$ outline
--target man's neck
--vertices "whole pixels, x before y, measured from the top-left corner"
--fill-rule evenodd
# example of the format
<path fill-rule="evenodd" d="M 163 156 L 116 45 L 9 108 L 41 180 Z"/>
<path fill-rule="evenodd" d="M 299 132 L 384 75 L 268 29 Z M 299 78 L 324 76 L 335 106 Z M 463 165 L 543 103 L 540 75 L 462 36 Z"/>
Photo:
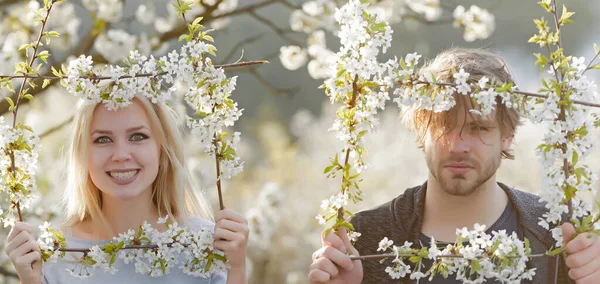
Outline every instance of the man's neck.
<path fill-rule="evenodd" d="M 466 196 L 457 196 L 449 194 L 442 188 L 434 177 L 430 175 L 427 185 L 423 222 L 421 232 L 429 237 L 433 236 L 437 240 L 444 242 L 456 242 L 456 229 L 464 227 L 472 230 L 475 223 L 482 225 L 485 224 L 487 229 L 500 217 L 505 208 L 508 203 L 508 198 L 505 192 L 496 182 L 494 176 L 475 190 L 474 192 Z"/>

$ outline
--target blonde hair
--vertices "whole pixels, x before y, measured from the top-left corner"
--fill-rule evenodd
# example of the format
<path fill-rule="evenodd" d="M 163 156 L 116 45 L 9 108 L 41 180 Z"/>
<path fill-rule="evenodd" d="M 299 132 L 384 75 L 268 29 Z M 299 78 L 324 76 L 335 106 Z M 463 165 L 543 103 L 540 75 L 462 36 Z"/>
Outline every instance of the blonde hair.
<path fill-rule="evenodd" d="M 470 74 L 468 82 L 476 82 L 484 76 L 497 83 L 514 83 L 504 60 L 497 54 L 481 49 L 453 48 L 440 53 L 436 58 L 426 63 L 419 71 L 419 75 L 434 75 L 439 82 L 453 82 L 453 73 L 461 69 Z M 430 129 L 442 135 L 456 126 L 459 106 L 464 106 L 465 111 L 476 107 L 469 96 L 453 94 L 456 104 L 453 108 L 445 112 L 439 112 L 418 108 L 408 108 L 404 114 L 404 121 L 406 125 L 417 133 L 418 144 L 422 149 L 426 132 Z M 500 97 L 496 97 L 495 115 L 501 131 L 502 136 L 514 136 L 517 127 L 521 124 L 519 111 L 513 108 L 509 108 L 504 105 Z M 502 158 L 514 159 L 514 155 L 510 149 L 502 152 Z"/>
<path fill-rule="evenodd" d="M 149 117 L 150 125 L 155 136 L 160 145 L 159 167 L 157 176 L 152 187 L 152 201 L 161 217 L 167 215 L 185 224 L 190 216 L 199 216 L 209 220 L 213 219 L 211 207 L 202 193 L 195 188 L 192 178 L 185 164 L 182 135 L 175 121 L 175 114 L 171 108 L 161 104 L 153 104 L 146 97 L 136 96 L 135 99 L 139 101 Z M 108 224 L 101 211 L 102 205 L 102 199 L 101 192 L 92 181 L 89 172 L 87 160 L 88 146 L 90 142 L 90 127 L 94 111 L 98 107 L 104 107 L 104 105 L 90 105 L 80 101 L 77 107 L 73 125 L 74 129 L 68 157 L 68 181 L 64 197 L 65 225 L 72 226 L 87 221 L 91 221 L 95 224 L 102 224 L 110 231 Z"/>

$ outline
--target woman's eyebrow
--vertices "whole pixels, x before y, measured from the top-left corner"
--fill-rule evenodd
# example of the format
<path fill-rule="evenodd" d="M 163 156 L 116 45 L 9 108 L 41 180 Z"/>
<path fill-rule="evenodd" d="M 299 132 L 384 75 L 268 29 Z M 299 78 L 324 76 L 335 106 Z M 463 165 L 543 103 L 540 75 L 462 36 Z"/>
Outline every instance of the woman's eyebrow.
<path fill-rule="evenodd" d="M 126 132 L 129 133 L 137 131 L 143 129 L 148 129 L 148 127 L 144 125 L 140 126 L 138 126 L 127 129 Z M 108 130 L 95 130 L 91 133 L 94 134 L 104 134 L 108 135 L 113 133 L 112 131 Z"/>

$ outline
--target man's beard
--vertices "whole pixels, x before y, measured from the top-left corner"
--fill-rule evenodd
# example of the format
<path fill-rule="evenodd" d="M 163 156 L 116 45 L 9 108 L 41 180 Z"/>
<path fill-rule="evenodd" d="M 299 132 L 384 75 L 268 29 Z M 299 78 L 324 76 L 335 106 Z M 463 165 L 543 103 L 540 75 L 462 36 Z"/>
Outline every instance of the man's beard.
<path fill-rule="evenodd" d="M 480 188 L 482 184 L 486 183 L 489 179 L 493 177 L 499 166 L 500 162 L 500 157 L 490 161 L 483 169 L 480 164 L 470 159 L 449 159 L 441 162 L 434 167 L 429 159 L 426 160 L 431 173 L 443 190 L 447 193 L 454 196 L 468 196 Z M 465 174 L 459 174 L 447 173 L 443 166 L 451 162 L 466 162 L 473 166 L 473 169 Z M 474 175 L 470 180 L 468 179 L 468 175 Z"/>

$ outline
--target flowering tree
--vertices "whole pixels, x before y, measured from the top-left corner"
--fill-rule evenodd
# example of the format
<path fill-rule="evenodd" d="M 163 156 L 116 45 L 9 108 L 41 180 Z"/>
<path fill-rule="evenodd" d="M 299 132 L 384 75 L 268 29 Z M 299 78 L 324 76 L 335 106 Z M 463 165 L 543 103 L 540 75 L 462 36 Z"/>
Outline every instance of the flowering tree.
<path fill-rule="evenodd" d="M 365 136 L 378 126 L 377 112 L 385 107 L 385 102 L 390 99 L 389 90 L 394 89 L 397 104 L 437 111 L 446 111 L 455 105 L 453 94 L 468 95 L 477 107 L 469 111 L 477 115 L 487 115 L 492 112 L 498 96 L 507 107 L 518 109 L 535 123 L 546 122 L 549 127 L 543 143 L 538 146 L 537 152 L 545 170 L 541 200 L 546 202 L 548 211 L 538 224 L 551 231 L 558 248 L 546 254 L 553 255 L 561 254 L 563 242 L 559 225 L 567 213 L 568 220 L 574 223 L 578 234 L 598 233 L 600 216 L 592 214 L 592 202 L 583 198 L 589 193 L 596 195 L 594 186 L 598 179 L 597 174 L 581 163 L 593 147 L 589 130 L 600 125 L 600 119 L 590 113 L 590 107 L 599 107 L 596 86 L 585 74 L 588 70 L 600 68 L 596 61 L 600 52 L 596 45 L 596 55 L 586 64 L 584 58 L 565 56 L 560 39 L 560 28 L 571 21 L 573 14 L 564 5 L 561 14 L 555 1 L 547 0 L 538 2 L 553 18 L 555 23 L 553 31 L 544 19 L 534 20 L 539 32 L 528 41 L 546 48 L 547 55 L 535 54 L 540 70 L 547 70 L 552 77 L 542 79 L 542 87 L 538 93 L 524 92 L 509 83 L 500 84 L 485 77 L 476 82 L 468 79 L 470 75 L 461 69 L 453 75 L 454 82 L 443 82 L 430 75 L 419 75 L 414 70 L 421 56 L 415 53 L 379 64 L 376 56 L 390 46 L 392 32 L 381 11 L 368 12 L 369 2 L 354 0 L 335 10 L 335 18 L 340 26 L 338 34 L 342 46 L 333 58 L 334 65 L 323 85 L 332 103 L 341 103 L 331 130 L 345 145 L 340 155 L 336 154 L 324 171 L 330 178 L 341 174 L 341 191 L 323 202 L 321 206 L 325 213 L 316 217 L 321 224 L 333 223 L 324 233 L 330 233 L 342 227 L 347 227 L 351 241 L 359 236 L 348 219 L 352 214 L 344 208 L 350 201 L 362 200 L 362 192 L 359 188 L 360 175 L 367 167 L 362 157 L 366 150 L 363 146 Z M 504 283 L 519 283 L 524 279 L 531 279 L 536 269 L 527 269 L 526 263 L 529 258 L 545 255 L 532 255 L 528 242 L 519 240 L 516 234 L 508 235 L 504 232 L 485 233 L 485 226 L 475 225 L 474 230 L 458 229 L 456 243 L 441 250 L 432 238 L 431 247 L 416 248 L 409 242 L 396 246 L 386 237 L 379 243 L 379 250 L 390 253 L 377 256 L 362 256 L 358 258 L 378 257 L 394 259 L 385 270 L 393 279 L 410 275 L 411 279 L 453 274 L 465 283 L 482 283 L 488 278 L 495 278 Z M 421 264 L 423 259 L 433 259 L 433 266 L 423 273 Z M 405 261 L 415 263 L 414 270 Z"/>
<path fill-rule="evenodd" d="M 188 31 L 178 38 L 187 42 L 180 49 L 158 59 L 142 55 L 136 50 L 131 51 L 124 61 L 126 66 L 107 65 L 101 72 L 94 70 L 91 56 L 81 56 L 58 69 L 51 67 L 53 76 L 39 74 L 43 64 L 47 64 L 50 53 L 40 47 L 50 44 L 51 38 L 60 36 L 57 31 L 46 31 L 52 9 L 61 4 L 62 0 L 44 1 L 44 6 L 34 11 L 36 16 L 33 20 L 40 24 L 38 36 L 32 43 L 23 44 L 18 50 L 24 50 L 27 60 L 16 64 L 15 76 L 0 76 L 0 86 L 16 94 L 16 100 L 6 97 L 13 120 L 12 125 L 4 124 L 4 117 L 0 117 L 0 130 L 5 134 L 0 139 L 0 149 L 3 154 L 0 159 L 0 193 L 6 194 L 7 210 L 0 211 L 0 219 L 6 226 L 14 224 L 15 220 L 24 221 L 22 211 L 30 207 L 31 201 L 37 197 L 37 188 L 34 175 L 39 151 L 39 138 L 31 127 L 17 122 L 18 113 L 22 100 L 33 100 L 29 90 L 37 88 L 34 79 L 44 79 L 41 88 L 45 88 L 54 80 L 60 80 L 67 91 L 91 104 L 103 103 L 110 111 L 129 105 L 135 94 L 146 96 L 154 103 L 165 103 L 178 86 L 184 91 L 183 99 L 195 112 L 195 117 L 187 117 L 187 124 L 200 141 L 201 148 L 215 160 L 220 209 L 224 208 L 221 190 L 221 179 L 227 179 L 241 172 L 243 164 L 235 152 L 240 138 L 239 131 L 230 136 L 224 129 L 239 119 L 241 112 L 230 96 L 235 87 L 236 77 L 228 78 L 224 73 L 225 68 L 262 64 L 262 61 L 244 62 L 218 66 L 213 65 L 209 55 L 216 56 L 213 39 L 200 23 L 202 16 L 188 23 L 186 13 L 192 10 L 192 2 L 178 1 L 173 3 L 177 12 L 185 22 Z M 46 221 L 40 228 L 42 234 L 38 240 L 42 253 L 42 261 L 54 261 L 65 256 L 67 252 L 79 252 L 83 254 L 70 272 L 73 276 L 83 278 L 91 276 L 90 268 L 102 268 L 105 272 L 116 273 L 114 264 L 118 257 L 126 263 L 135 262 L 136 272 L 157 277 L 166 274 L 179 263 L 178 256 L 184 254 L 184 259 L 178 268 L 193 276 L 207 277 L 213 272 L 225 269 L 225 257 L 214 250 L 212 231 L 208 228 L 194 232 L 181 227 L 167 216 L 157 222 L 167 226 L 167 231 L 159 232 L 146 223 L 140 226 L 137 232 L 132 229 L 119 235 L 108 244 L 81 249 L 68 248 L 62 233 L 54 229 Z M 13 80 L 21 79 L 19 88 L 13 88 Z"/>
<path fill-rule="evenodd" d="M 301 47 L 301 43 L 291 42 L 292 45 L 280 47 L 280 58 L 284 67 L 290 70 L 296 70 L 308 62 L 308 72 L 313 79 L 325 79 L 330 77 L 329 66 L 335 64 L 335 53 L 326 46 L 325 31 L 336 33 L 341 37 L 346 37 L 336 24 L 337 19 L 335 16 L 336 8 L 341 6 L 347 1 L 326 0 L 328 1 L 308 1 L 303 3 L 301 9 L 294 10 L 290 17 L 290 27 L 294 31 L 303 33 L 307 35 L 306 47 Z M 385 0 L 383 1 L 375 1 L 365 8 L 368 13 L 379 10 L 380 20 L 392 24 L 407 20 L 415 20 L 429 24 L 443 24 L 449 21 L 453 23 L 454 27 L 464 29 L 463 40 L 470 41 L 487 38 L 495 31 L 495 17 L 487 10 L 473 4 L 468 9 L 461 5 L 452 4 L 442 0 Z M 452 13 L 452 19 L 441 19 L 444 12 Z"/>

